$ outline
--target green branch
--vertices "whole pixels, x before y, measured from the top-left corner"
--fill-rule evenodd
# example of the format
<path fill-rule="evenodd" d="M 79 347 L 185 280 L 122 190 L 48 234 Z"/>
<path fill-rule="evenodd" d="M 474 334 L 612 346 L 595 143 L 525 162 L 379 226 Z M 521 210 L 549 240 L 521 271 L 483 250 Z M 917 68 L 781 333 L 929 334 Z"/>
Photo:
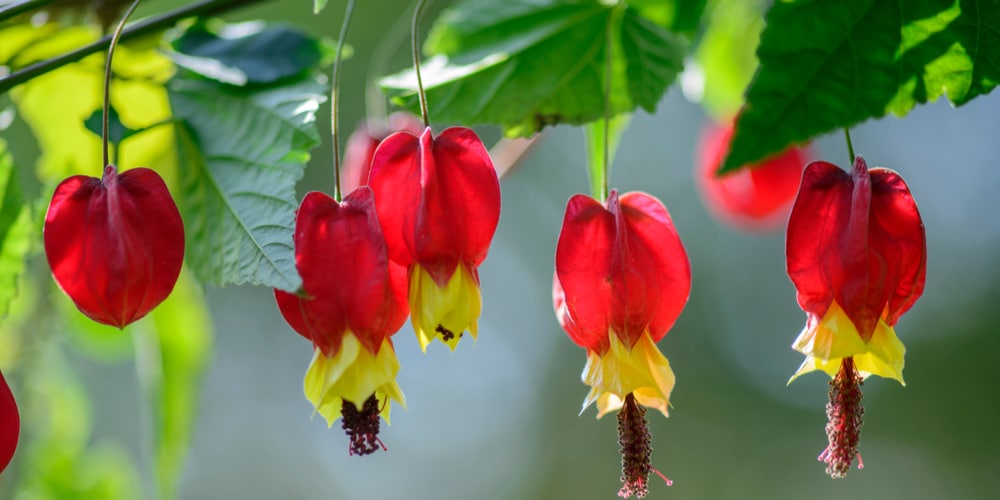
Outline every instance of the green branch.
<path fill-rule="evenodd" d="M 125 29 L 121 37 L 122 41 L 148 34 L 173 25 L 179 20 L 188 17 L 216 15 L 234 8 L 248 6 L 264 0 L 205 0 L 139 22 Z M 75 62 L 89 55 L 105 50 L 111 42 L 111 36 L 107 35 L 92 43 L 62 55 L 33 64 L 0 79 L 0 93 L 6 92 L 15 86 L 26 82 L 36 77 L 61 67 L 67 64 Z"/>

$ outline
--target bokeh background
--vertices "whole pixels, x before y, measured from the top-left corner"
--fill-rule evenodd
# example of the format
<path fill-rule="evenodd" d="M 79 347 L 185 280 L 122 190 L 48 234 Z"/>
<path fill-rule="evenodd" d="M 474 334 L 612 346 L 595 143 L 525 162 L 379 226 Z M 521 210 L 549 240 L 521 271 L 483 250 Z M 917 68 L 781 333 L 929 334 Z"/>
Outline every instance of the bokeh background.
<path fill-rule="evenodd" d="M 637 113 L 624 136 L 611 175 L 611 185 L 622 191 L 643 190 L 659 197 L 670 210 L 693 264 L 693 289 L 686 310 L 660 345 L 678 376 L 670 419 L 650 413 L 654 466 L 675 481 L 669 488 L 652 478 L 650 498 L 705 499 L 1000 499 L 1000 373 L 1000 216 L 1000 94 L 988 95 L 956 110 L 944 102 L 919 107 L 903 119 L 890 117 L 853 128 L 854 147 L 870 164 L 897 169 L 907 181 L 924 217 L 929 249 L 926 292 L 896 328 L 907 349 L 906 386 L 875 377 L 864 384 L 865 422 L 860 450 L 867 468 L 832 481 L 816 457 L 823 448 L 827 378 L 816 372 L 785 386 L 802 357 L 788 347 L 805 322 L 784 269 L 784 234 L 746 234 L 722 225 L 709 216 L 694 188 L 693 163 L 698 133 L 708 120 L 699 105 L 687 101 L 675 85 L 652 114 Z M 402 368 L 398 380 L 407 397 L 408 410 L 394 409 L 392 424 L 381 432 L 389 451 L 362 458 L 347 456 L 347 440 L 339 428 L 328 429 L 302 395 L 302 378 L 311 356 L 310 345 L 283 322 L 268 288 L 236 287 L 206 290 L 217 338 L 200 395 L 195 435 L 179 491 L 184 499 L 615 499 L 620 471 L 615 417 L 596 420 L 593 408 L 578 415 L 587 388 L 579 381 L 586 355 L 560 329 L 550 308 L 553 256 L 566 199 L 588 189 L 582 130 L 562 125 L 548 131 L 529 156 L 502 181 L 503 212 L 490 255 L 480 270 L 484 302 L 478 343 L 465 339 L 454 354 L 437 342 L 423 355 L 408 324 L 394 339 Z M 94 440 L 112 437 L 125 441 L 135 457 L 145 456 L 140 396 L 132 360 L 99 363 L 75 358 L 72 363 L 93 396 Z M 347 133 L 365 114 L 363 93 L 373 50 L 399 18 L 409 17 L 408 1 L 363 0 L 358 7 L 349 39 L 355 54 L 343 67 L 341 124 Z M 269 2 L 227 14 L 229 20 L 265 19 L 299 25 L 315 34 L 336 37 L 345 2 L 334 0 L 316 17 L 310 1 Z M 315 153 L 299 191 L 332 190 L 329 139 Z M 841 132 L 816 139 L 814 156 L 846 166 L 848 155 Z M 17 123 L 5 133 L 16 155 L 31 154 L 30 135 Z M 154 13 L 183 2 L 152 0 L 142 8 Z M 319 112 L 323 136 L 329 138 L 328 104 Z M 403 69 L 409 58 L 401 49 L 389 70 Z M 482 129 L 487 145 L 499 137 L 498 130 Z M 431 19 L 446 2 L 435 2 L 424 19 Z M 149 478 L 144 458 L 136 466 Z"/>

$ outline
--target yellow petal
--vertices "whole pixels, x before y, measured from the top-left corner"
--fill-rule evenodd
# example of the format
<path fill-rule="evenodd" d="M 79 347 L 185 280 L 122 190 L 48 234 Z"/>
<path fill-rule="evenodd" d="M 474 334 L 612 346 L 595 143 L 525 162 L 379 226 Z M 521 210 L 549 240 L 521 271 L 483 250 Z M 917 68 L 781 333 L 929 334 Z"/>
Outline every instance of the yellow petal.
<path fill-rule="evenodd" d="M 583 382 L 592 388 L 585 399 L 581 412 L 596 401 L 598 409 L 598 418 L 612 411 L 620 409 L 627 394 L 632 393 L 638 402 L 644 406 L 655 409 L 668 416 L 669 397 L 675 383 L 675 377 L 666 358 L 659 350 L 648 333 L 644 333 L 631 349 L 621 342 L 613 331 L 610 335 L 610 349 L 603 355 L 588 351 L 588 360 L 582 375 Z"/>
<path fill-rule="evenodd" d="M 413 326 L 423 352 L 435 337 L 454 349 L 465 331 L 469 331 L 475 340 L 477 336 L 477 323 L 481 310 L 481 298 L 479 286 L 469 270 L 463 265 L 458 266 L 445 287 L 440 287 L 423 267 L 417 265 L 410 271 L 409 298 Z"/>
<path fill-rule="evenodd" d="M 399 366 L 393 347 L 388 339 L 384 341 L 376 355 L 364 348 L 353 333 L 347 332 L 344 337 L 340 348 L 334 356 L 326 357 L 319 348 L 314 350 L 314 356 L 304 379 L 304 391 L 307 398 L 331 426 L 341 415 L 342 404 L 345 399 L 360 408 L 373 393 L 382 405 L 381 415 L 389 423 L 390 400 L 395 400 L 406 409 L 405 398 L 395 380 Z"/>
<path fill-rule="evenodd" d="M 856 367 L 863 378 L 873 375 L 894 379 L 905 385 L 902 375 L 904 364 L 905 347 L 895 334 L 894 328 L 888 325 L 883 319 L 879 319 L 871 339 L 866 343 L 861 337 L 851 320 L 839 305 L 834 301 L 822 319 L 809 321 L 792 346 L 796 350 L 806 355 L 806 359 L 789 381 L 790 383 L 802 374 L 817 370 L 823 371 L 832 377 L 836 375 L 844 358 L 853 357 Z"/>

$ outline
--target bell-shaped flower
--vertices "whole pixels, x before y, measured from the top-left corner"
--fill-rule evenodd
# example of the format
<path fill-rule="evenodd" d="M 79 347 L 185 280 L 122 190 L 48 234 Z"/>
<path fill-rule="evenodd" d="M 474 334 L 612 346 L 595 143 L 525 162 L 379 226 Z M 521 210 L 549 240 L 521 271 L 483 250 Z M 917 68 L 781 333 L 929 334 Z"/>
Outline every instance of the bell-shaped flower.
<path fill-rule="evenodd" d="M 393 132 L 404 131 L 417 135 L 423 131 L 424 126 L 420 118 L 408 112 L 397 112 L 389 115 L 387 126 L 371 119 L 361 123 L 348 139 L 344 155 L 344 160 L 341 169 L 341 187 L 343 192 L 349 193 L 359 186 L 368 184 L 372 158 L 379 144 Z"/>
<path fill-rule="evenodd" d="M 15 399 L 2 373 L 0 373 L 0 474 L 4 471 L 9 464 L 15 453 L 19 439 L 20 429 L 20 417 Z"/>
<path fill-rule="evenodd" d="M 874 374 L 903 382 L 904 347 L 895 334 L 894 327 L 899 319 L 919 298 L 924 288 L 926 265 L 926 238 L 920 215 L 907 185 L 896 172 L 882 168 L 870 169 L 859 155 L 850 173 L 828 162 L 813 162 L 806 168 L 799 193 L 789 219 L 786 244 L 787 271 L 796 289 L 798 305 L 807 313 L 806 326 L 793 344 L 794 349 L 806 355 L 806 359 L 791 379 L 818 368 L 833 377 L 840 371 L 843 360 L 853 358 L 853 364 L 862 378 Z"/>
<path fill-rule="evenodd" d="M 105 168 L 102 179 L 81 175 L 69 177 L 57 186 L 47 211 L 44 227 L 44 248 L 55 280 L 81 311 L 95 321 L 121 328 L 141 318 L 168 297 L 176 282 L 183 262 L 185 238 L 181 216 L 163 180 L 155 171 L 145 168 L 135 168 L 119 174 L 112 164 Z"/>
<path fill-rule="evenodd" d="M 303 280 L 302 290 L 297 295 L 275 289 L 276 302 L 285 319 L 294 330 L 314 344 L 314 356 L 304 380 L 305 395 L 330 426 L 343 415 L 344 426 L 352 440 L 351 454 L 372 453 L 382 443 L 377 439 L 379 414 L 388 420 L 391 399 L 405 406 L 405 399 L 395 380 L 399 367 L 390 337 L 403 325 L 407 315 L 405 269 L 390 262 L 382 231 L 378 222 L 371 190 L 363 186 L 350 193 L 341 203 L 322 193 L 312 192 L 306 195 L 297 211 L 294 238 L 296 267 Z"/>
<path fill-rule="evenodd" d="M 668 362 L 656 345 L 678 318 L 689 296 L 691 277 L 688 258 L 668 212 L 659 200 L 645 193 L 631 192 L 620 196 L 613 189 L 605 205 L 585 195 L 575 195 L 569 200 L 556 252 L 553 301 L 560 324 L 575 343 L 587 350 L 588 361 L 581 378 L 591 389 L 584 402 L 583 409 L 596 401 L 599 416 L 621 408 L 627 396 L 632 395 L 639 404 L 658 410 L 666 416 L 675 378 Z"/>
<path fill-rule="evenodd" d="M 423 350 L 435 337 L 454 349 L 465 330 L 475 338 L 482 305 L 479 284 L 478 267 L 484 260 L 499 220 L 500 210 L 499 181 L 492 162 L 480 139 L 471 129 L 459 127 L 446 129 L 435 137 L 428 126 L 419 136 L 404 132 L 391 135 L 380 144 L 373 157 L 369 184 L 375 193 L 376 207 L 392 260 L 407 268 L 409 283 L 409 300 L 413 327 Z"/>
<path fill-rule="evenodd" d="M 733 133 L 733 122 L 726 125 L 709 124 L 703 131 L 698 144 L 697 166 L 695 176 L 697 186 L 705 205 L 716 218 L 734 227 L 750 231 L 767 231 L 776 229 L 784 224 L 798 189 L 802 171 L 810 155 L 808 148 L 790 147 L 762 161 L 719 176 L 716 172 L 729 151 Z"/>

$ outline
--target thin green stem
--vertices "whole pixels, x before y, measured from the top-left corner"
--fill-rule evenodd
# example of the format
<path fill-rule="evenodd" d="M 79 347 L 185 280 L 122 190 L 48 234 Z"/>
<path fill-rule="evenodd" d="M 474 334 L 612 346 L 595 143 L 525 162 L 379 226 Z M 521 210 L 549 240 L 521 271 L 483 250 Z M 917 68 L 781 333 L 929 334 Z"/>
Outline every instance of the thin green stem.
<path fill-rule="evenodd" d="M 265 0 L 205 0 L 139 22 L 131 26 L 122 33 L 121 40 L 125 41 L 160 30 L 173 25 L 179 20 L 189 17 L 216 15 L 238 7 L 248 6 Z M 92 43 L 74 50 L 68 53 L 45 60 L 19 70 L 6 77 L 0 79 L 0 93 L 4 93 L 16 86 L 68 64 L 78 61 L 89 55 L 105 50 L 111 42 L 111 35 L 103 37 Z"/>
<path fill-rule="evenodd" d="M 854 162 L 856 157 L 851 138 L 849 128 L 845 127 L 844 129 L 846 141 L 850 156 L 850 160 L 848 165 L 848 169 Z"/>
<path fill-rule="evenodd" d="M 110 166 L 109 149 L 109 142 L 108 138 L 109 132 L 110 90 L 112 71 L 113 54 L 119 42 L 122 32 L 127 21 L 137 7 L 141 0 L 135 0 L 124 14 L 113 34 L 108 50 L 105 70 L 102 120 L 102 130 L 103 166 Z"/>
<path fill-rule="evenodd" d="M 339 116 L 339 100 L 338 96 L 343 47 L 349 28 L 355 5 L 355 0 L 348 0 L 338 40 L 333 68 L 331 99 L 331 123 L 333 147 L 333 156 L 335 180 L 334 195 L 335 200 L 340 202 L 342 198 L 340 175 Z"/>
<path fill-rule="evenodd" d="M 411 47 L 418 88 L 418 95 L 421 108 L 421 112 L 425 127 L 429 127 L 430 123 L 426 95 L 423 86 L 420 69 L 418 38 L 419 21 L 421 13 L 428 0 L 419 0 L 414 10 L 411 28 Z"/>
<path fill-rule="evenodd" d="M 603 113 L 604 117 L 603 124 L 603 167 L 601 170 L 601 178 L 600 182 L 601 194 L 601 200 L 607 200 L 609 193 L 608 171 L 610 170 L 610 151 L 611 147 L 610 140 L 611 102 L 611 93 L 613 74 L 613 49 L 612 45 L 613 39 L 613 23 L 609 20 L 606 27 L 605 56 L 605 79 L 604 106 Z"/>
<path fill-rule="evenodd" d="M 0 22 L 5 21 L 21 14 L 45 7 L 49 4 L 53 3 L 57 0 L 26 0 L 28 1 L 15 2 L 7 6 L 0 7 Z"/>

